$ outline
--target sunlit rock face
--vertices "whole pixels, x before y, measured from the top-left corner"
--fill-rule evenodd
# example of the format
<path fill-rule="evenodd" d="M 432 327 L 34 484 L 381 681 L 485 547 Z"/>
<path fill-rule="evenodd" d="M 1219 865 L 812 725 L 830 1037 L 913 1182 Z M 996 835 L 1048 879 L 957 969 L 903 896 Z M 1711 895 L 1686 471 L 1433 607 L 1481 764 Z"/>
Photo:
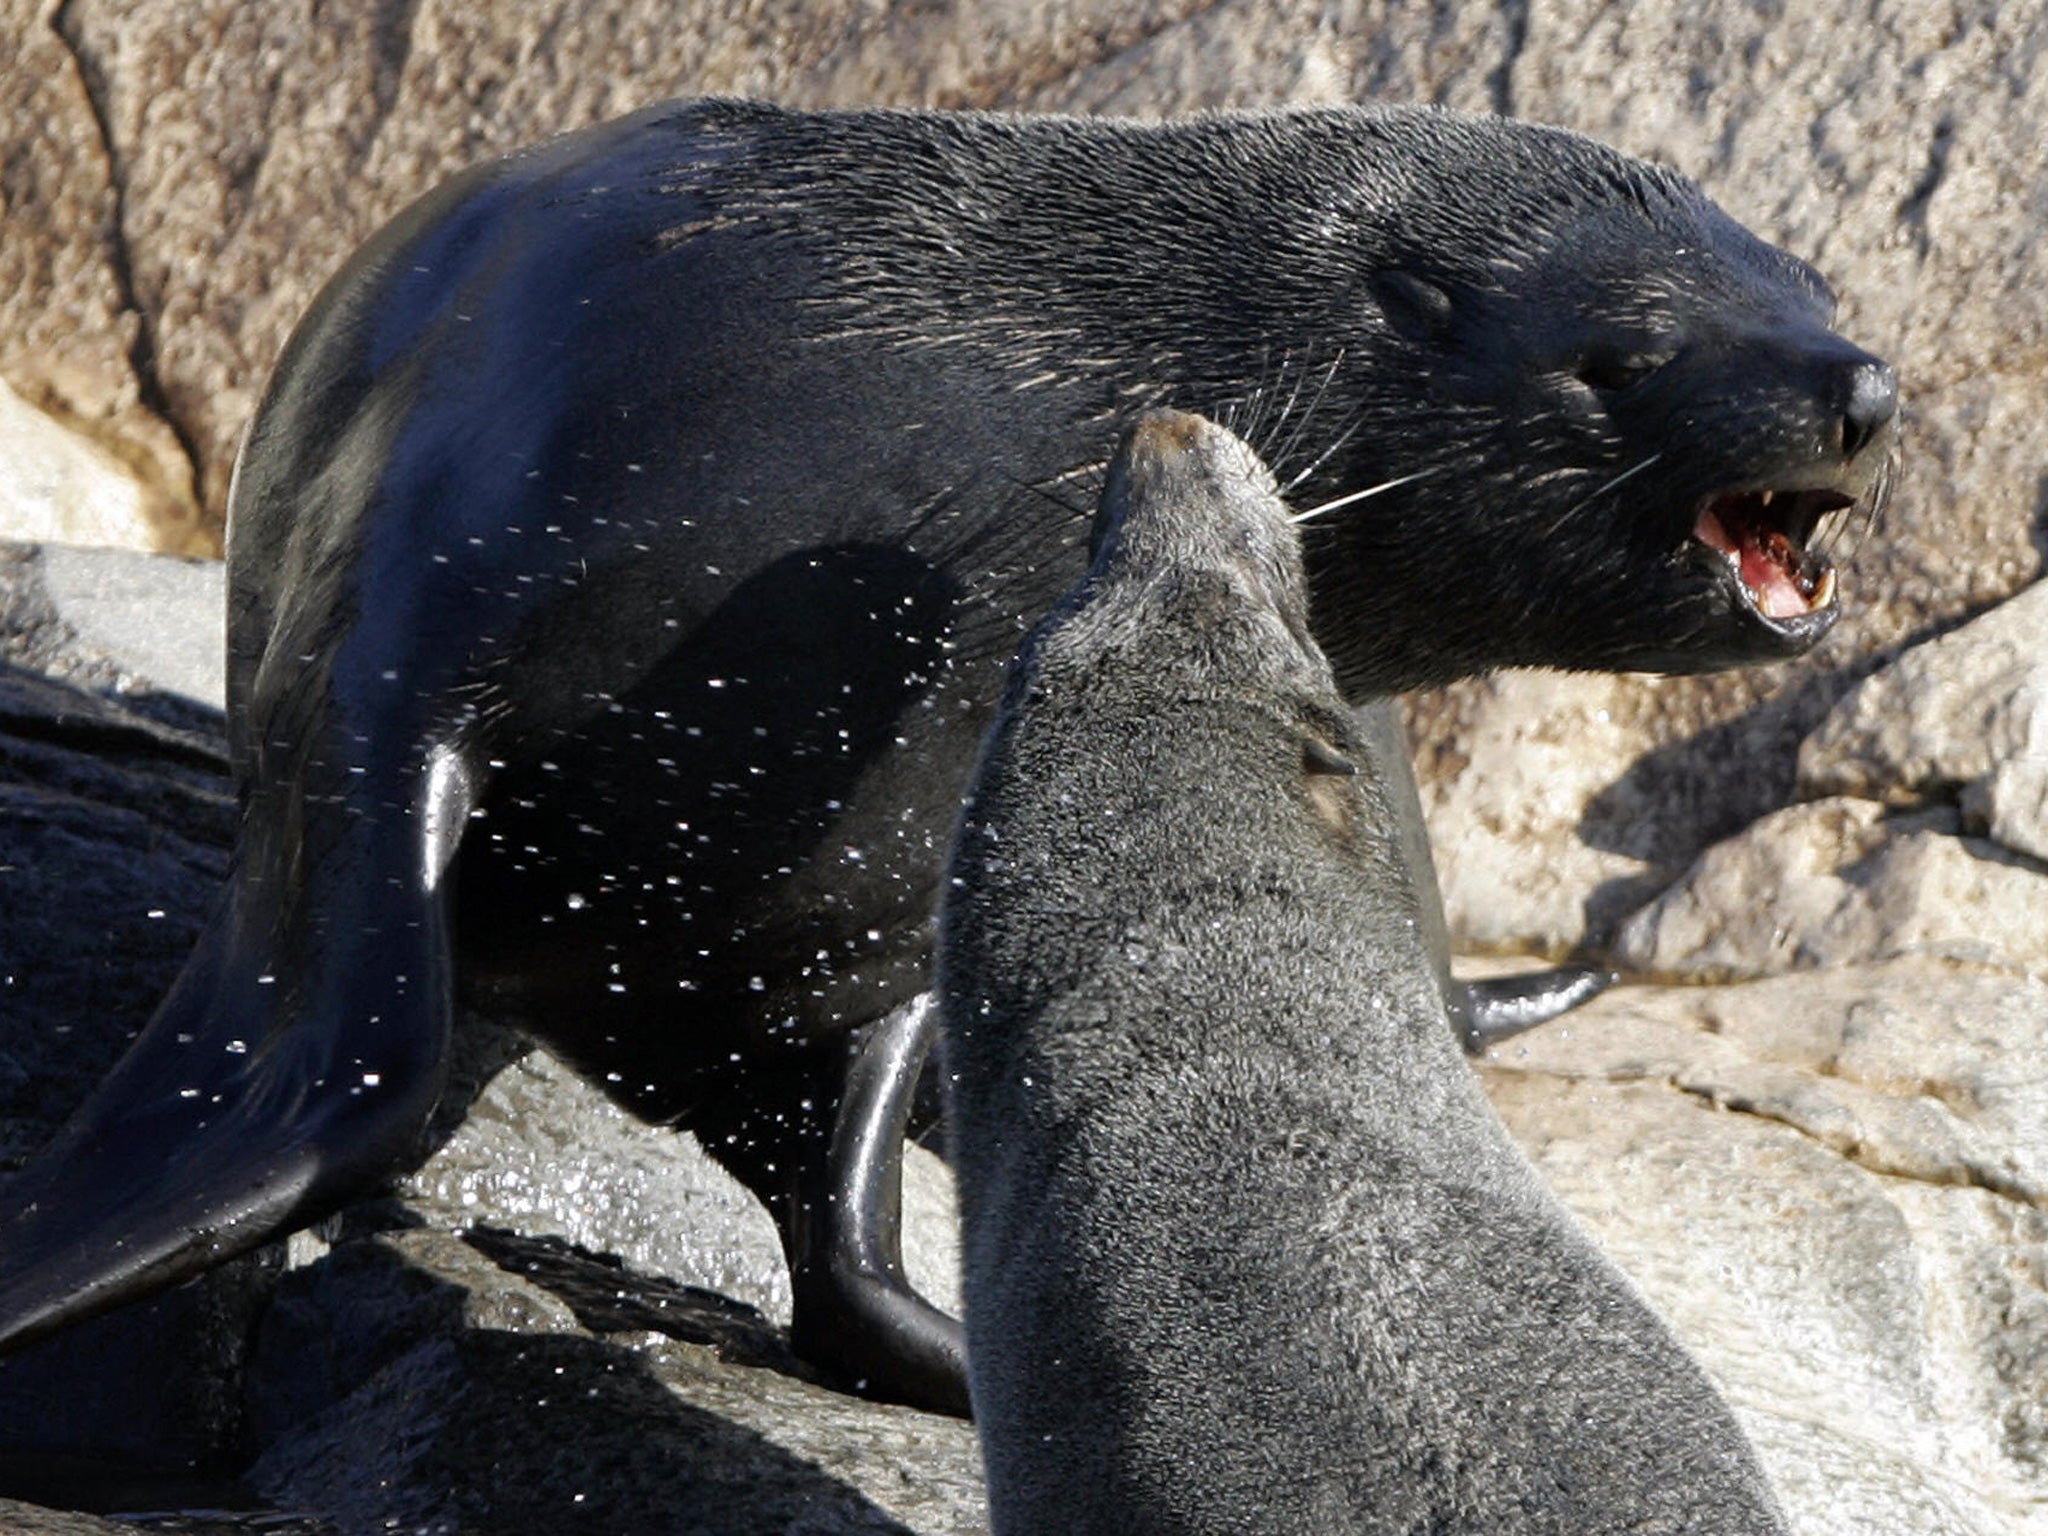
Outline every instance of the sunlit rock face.
<path fill-rule="evenodd" d="M 1842 329 L 1899 364 L 1909 422 L 1901 481 L 1888 512 L 1844 564 L 1845 622 L 1814 658 L 1714 680 L 1498 676 L 1416 703 L 1420 761 L 1455 930 L 1486 950 L 1557 949 L 1592 935 L 1651 978 L 1498 1052 L 1480 1069 L 1505 1119 L 1569 1202 L 1702 1357 L 1754 1434 L 1802 1535 L 2028 1536 L 2048 1521 L 2048 1232 L 2043 1232 L 2041 840 L 2033 598 L 1997 608 L 2037 574 L 2043 358 L 2048 74 L 2007 67 L 2014 40 L 2043 25 L 2043 0 L 2011 0 L 1980 20 L 1907 5 L 1525 4 L 1120 3 L 913 10 L 785 0 L 746 13 L 668 5 L 323 7 L 304 0 L 229 9 L 209 28 L 152 0 L 16 1 L 0 299 L 0 381 L 22 430 L 0 473 L 32 506 L 141 509 L 122 537 L 180 549 L 222 506 L 235 443 L 288 327 L 350 248 L 412 197 L 462 164 L 674 94 L 736 91 L 808 106 L 879 102 L 1136 112 L 1383 95 L 1562 122 L 1679 166 L 1742 221 L 1819 265 L 1843 296 Z M 246 1272 L 178 1293 L 171 1310 L 81 1333 L 61 1363 L 0 1365 L 0 1447 L 118 1457 L 142 1491 L 110 1509 L 219 1506 L 234 1482 L 321 1529 L 563 1530 L 602 1493 L 615 1530 L 716 1494 L 717 1530 L 849 1530 L 978 1530 L 972 1442 L 964 1429 L 825 1394 L 777 1354 L 780 1258 L 752 1206 L 553 1064 L 479 1047 L 499 1074 L 400 1198 Z M 203 698 L 219 588 L 139 598 L 144 622 L 116 633 L 53 559 L 0 552 L 0 1152 L 18 1162 L 88 1089 L 176 971 L 220 875 L 233 817 L 212 723 L 188 704 L 121 689 L 143 676 Z M 100 1531 L 86 1516 L 0 1506 L 8 1530 Z M 0 509 L 15 536 L 87 538 L 95 511 L 54 529 Z M 5 1492 L 80 1505 L 105 1474 Z M 1895 649 L 1988 607 L 1984 621 L 1881 667 Z M 938 1198 L 913 1223 L 945 1266 Z M 622 1256 L 620 1268 L 549 1243 L 551 1237 Z M 1934 665 L 1965 636 L 1990 648 Z"/>

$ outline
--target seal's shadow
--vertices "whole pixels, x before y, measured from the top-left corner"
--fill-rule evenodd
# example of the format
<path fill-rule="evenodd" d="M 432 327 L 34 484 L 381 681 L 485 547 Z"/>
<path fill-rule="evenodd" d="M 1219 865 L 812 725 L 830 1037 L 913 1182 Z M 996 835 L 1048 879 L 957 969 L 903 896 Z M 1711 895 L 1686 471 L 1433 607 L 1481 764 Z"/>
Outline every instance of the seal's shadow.
<path fill-rule="evenodd" d="M 479 1536 L 556 1536 L 564 1530 L 633 1536 L 655 1529 L 747 1536 L 802 1530 L 905 1536 L 907 1528 L 849 1484 L 737 1420 L 685 1400 L 702 1383 L 722 1402 L 759 1395 L 762 1415 L 801 1415 L 803 1404 L 778 1401 L 801 1387 L 712 1380 L 717 1365 L 692 1351 L 670 1352 L 659 1363 L 603 1338 L 529 1330 L 516 1293 L 469 1289 L 373 1240 L 343 1244 L 322 1266 L 287 1277 L 264 1325 L 253 1378 L 273 1389 L 250 1404 L 251 1419 L 266 1447 L 250 1481 L 288 1480 L 297 1499 L 315 1498 L 327 1516 L 347 1528 L 448 1519 Z M 512 1234 L 497 1233 L 472 1246 L 585 1310 L 596 1307 L 606 1274 L 578 1275 L 590 1256 L 531 1248 Z M 725 1315 L 717 1355 L 777 1347 L 769 1335 L 749 1343 L 741 1318 Z M 610 1320 L 617 1328 L 646 1323 L 632 1313 L 640 1298 Z M 465 1320 L 479 1306 L 499 1327 Z M 272 1350 L 283 1370 L 262 1369 Z"/>

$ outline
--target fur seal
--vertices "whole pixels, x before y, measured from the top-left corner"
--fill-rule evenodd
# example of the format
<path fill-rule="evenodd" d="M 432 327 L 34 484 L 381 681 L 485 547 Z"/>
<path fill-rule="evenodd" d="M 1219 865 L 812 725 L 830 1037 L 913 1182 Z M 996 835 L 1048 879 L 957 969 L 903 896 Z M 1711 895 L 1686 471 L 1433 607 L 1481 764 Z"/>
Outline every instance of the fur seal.
<path fill-rule="evenodd" d="M 1487 1103 L 1449 1034 L 1392 807 L 1309 628 L 1309 590 L 1277 486 L 1245 444 L 1199 418 L 1158 411 L 1140 421 L 1111 472 L 1093 568 L 1025 643 L 973 784 L 943 903 L 937 965 L 944 1060 L 961 1196 L 968 1359 L 996 1535 L 1486 1532 L 1532 1536 L 1784 1536 L 1784 1516 L 1733 1417 L 1677 1341 L 1544 1188 Z"/>
<path fill-rule="evenodd" d="M 887 1238 L 893 1116 L 917 1061 L 931 914 L 956 804 L 1018 638 L 1082 569 L 1091 485 L 1118 427 L 1144 404 L 1169 400 L 1244 424 L 1303 504 L 1314 623 L 1348 695 L 1372 697 L 1506 663 L 1699 671 L 1799 653 L 1837 616 L 1823 524 L 1881 490 L 1896 410 L 1891 370 L 1830 330 L 1830 293 L 1810 267 L 1756 240 L 1681 178 L 1560 130 L 1397 107 L 1218 116 L 1177 123 L 878 112 L 799 113 L 730 101 L 667 105 L 470 170 L 404 212 L 342 268 L 294 333 L 249 432 L 230 502 L 230 736 L 245 809 L 231 880 L 190 964 L 129 1056 L 0 1206 L 0 1342 L 17 1341 L 184 1275 L 354 1198 L 409 1155 L 441 1084 L 454 991 L 530 1028 L 644 1116 L 688 1128 L 774 1212 L 793 1266 L 798 1347 L 911 1401 L 960 1403 L 957 1330 L 902 1285 Z"/>

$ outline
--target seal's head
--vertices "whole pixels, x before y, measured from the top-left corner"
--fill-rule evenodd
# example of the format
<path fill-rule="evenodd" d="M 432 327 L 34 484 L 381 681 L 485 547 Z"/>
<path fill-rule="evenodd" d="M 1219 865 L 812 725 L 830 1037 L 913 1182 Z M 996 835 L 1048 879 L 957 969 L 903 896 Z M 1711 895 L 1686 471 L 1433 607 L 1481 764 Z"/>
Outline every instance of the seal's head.
<path fill-rule="evenodd" d="M 1694 672 L 1795 655 L 1814 645 L 1839 617 L 1839 581 L 1828 549 L 1843 524 L 1873 516 L 1892 482 L 1898 400 L 1892 369 L 1832 331 L 1834 296 L 1812 267 L 1752 236 L 1683 178 L 1566 132 L 1438 114 L 1400 119 L 1405 154 L 1376 162 L 1385 175 L 1329 217 L 1357 222 L 1356 339 L 1331 388 L 1354 441 L 1297 501 L 1315 589 L 1319 635 L 1348 686 L 1428 672 L 1442 679 L 1539 657 L 1566 667 Z M 1366 587 L 1392 585 L 1423 595 L 1433 613 L 1361 632 L 1345 624 Z"/>
<path fill-rule="evenodd" d="M 1297 802 L 1353 856 L 1360 856 L 1359 806 L 1349 784 L 1370 752 L 1309 627 L 1309 588 L 1292 519 L 1268 468 L 1243 440 L 1205 418 L 1171 410 L 1148 410 L 1121 437 L 1099 505 L 1088 574 L 1041 620 L 1021 651 L 987 756 L 978 794 L 1059 804 L 1044 814 L 1082 821 L 1078 836 L 1091 839 L 1108 807 L 1159 806 L 1162 779 L 1191 774 L 1201 782 L 1197 797 L 1220 797 L 1238 809 L 1213 834 L 1226 842 L 1242 837 L 1274 859 L 1299 832 L 1285 807 L 1250 808 L 1273 784 L 1292 784 Z"/>
<path fill-rule="evenodd" d="M 1327 664 L 1309 630 L 1309 603 L 1297 532 L 1269 469 L 1245 441 L 1203 417 L 1168 408 L 1145 411 L 1125 433 L 1111 462 L 1091 536 L 1091 571 L 1044 627 L 1066 652 L 1128 652 L 1164 697 L 1188 698 L 1216 690 L 1238 701 L 1250 694 L 1326 695 L 1330 711 L 1344 709 Z"/>
<path fill-rule="evenodd" d="M 775 117 L 740 177 L 707 173 L 693 230 L 774 228 L 806 252 L 805 302 L 828 342 L 915 363 L 899 393 L 943 372 L 952 441 L 1020 482 L 1058 489 L 1090 468 L 1070 456 L 1142 404 L 1172 404 L 1231 426 L 1271 465 L 1302 522 L 1316 636 L 1354 698 L 1516 665 L 1694 672 L 1793 655 L 1816 643 L 1838 616 L 1829 529 L 1880 499 L 1895 439 L 1897 388 L 1888 366 L 1832 331 L 1832 295 L 1813 269 L 1746 232 L 1682 177 L 1565 130 L 1413 106 L 1209 115 L 1173 123 L 870 113 Z M 894 442 L 882 404 L 860 419 L 859 452 Z M 923 433 L 928 406 L 905 402 L 905 432 Z"/>

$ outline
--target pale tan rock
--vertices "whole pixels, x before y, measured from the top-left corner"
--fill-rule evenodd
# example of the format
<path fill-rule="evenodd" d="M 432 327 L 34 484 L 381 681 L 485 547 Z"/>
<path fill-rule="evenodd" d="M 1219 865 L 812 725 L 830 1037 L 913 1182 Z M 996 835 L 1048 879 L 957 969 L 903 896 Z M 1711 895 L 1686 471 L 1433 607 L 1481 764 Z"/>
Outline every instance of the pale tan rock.
<path fill-rule="evenodd" d="M 2042 741 L 2023 756 L 2000 763 L 1988 777 L 1966 788 L 1960 801 L 1966 818 L 1981 824 L 1992 841 L 2038 860 L 2048 861 L 2048 749 L 2048 741 Z M 2035 718 L 2048 724 L 2048 712 Z"/>
<path fill-rule="evenodd" d="M 4 172 L 0 177 L 0 384 L 66 428 L 90 440 L 147 487 L 140 511 L 153 530 L 141 547 L 186 554 L 217 553 L 217 527 L 200 521 L 191 462 L 173 429 L 146 398 L 153 382 L 138 375 L 132 354 L 149 350 L 154 330 L 130 299 L 119 236 L 120 195 L 117 172 L 77 59 L 69 45 L 71 17 L 57 0 L 0 0 L 0 33 L 8 42 L 0 61 L 0 133 L 4 133 Z M 41 537 L 23 518 L 11 537 Z"/>
<path fill-rule="evenodd" d="M 1490 110 L 1514 47 L 1514 16 L 1508 7 L 1482 5 L 1422 8 L 1392 0 L 1266 0 L 1226 0 L 1204 6 L 1095 62 L 1025 95 L 1014 104 L 1034 109 L 1163 116 L 1217 108 L 1350 101 L 1371 98 L 1430 100 L 1471 110 Z"/>
<path fill-rule="evenodd" d="M 1995 841 L 2037 859 L 2048 859 L 2048 585 L 2036 584 L 1956 630 L 1909 650 L 1848 693 L 1800 748 L 1799 775 L 1802 793 L 1856 793 L 1900 805 L 1959 794 L 1966 816 Z"/>
<path fill-rule="evenodd" d="M 1799 789 L 1806 796 L 1848 794 L 1900 805 L 1945 796 L 2021 758 L 2048 761 L 2048 584 L 2034 585 L 1965 625 L 1909 650 L 1848 693 L 1799 749 Z"/>
<path fill-rule="evenodd" d="M 1708 1367 L 1755 1439 L 1801 1536 L 2030 1536 L 2048 1520 L 2048 1087 L 2037 1066 L 2048 1037 L 2048 986 L 1916 958 L 1869 968 L 1706 989 L 1621 988 L 1561 1022 L 1495 1049 L 1483 1071 L 1495 1103 L 1542 1171 Z"/>
<path fill-rule="evenodd" d="M 128 1523 L 102 1519 L 89 1515 L 50 1509 L 8 1499 L 0 1499 L 0 1531 L 7 1536 L 133 1536 L 143 1528 Z"/>
<path fill-rule="evenodd" d="M 1613 955 L 1624 968 L 1648 975 L 1716 981 L 1925 952 L 2048 976 L 2048 877 L 2038 865 L 1981 839 L 1961 837 L 1958 813 L 1941 809 L 1888 819 L 1878 802 L 1841 797 L 1795 806 L 1771 815 L 1708 851 L 1680 881 L 1628 920 L 1617 937 Z"/>
<path fill-rule="evenodd" d="M 1499 674 L 1474 687 L 1454 741 L 1429 744 L 1418 756 L 1418 769 L 1447 916 L 1462 945 L 1482 951 L 1565 950 L 1587 930 L 1589 905 L 1608 925 L 1637 902 L 1643 881 L 1652 888 L 1670 876 L 1633 849 L 1591 846 L 1578 834 L 1589 804 L 1622 777 L 1640 750 L 1640 740 L 1613 708 L 1630 684 L 1610 676 L 1527 671 Z"/>
<path fill-rule="evenodd" d="M 27 542 L 53 542 L 149 550 L 158 548 L 158 528 L 175 518 L 175 508 L 164 508 L 162 495 L 141 483 L 108 451 L 27 402 L 0 379 L 0 539 Z"/>

